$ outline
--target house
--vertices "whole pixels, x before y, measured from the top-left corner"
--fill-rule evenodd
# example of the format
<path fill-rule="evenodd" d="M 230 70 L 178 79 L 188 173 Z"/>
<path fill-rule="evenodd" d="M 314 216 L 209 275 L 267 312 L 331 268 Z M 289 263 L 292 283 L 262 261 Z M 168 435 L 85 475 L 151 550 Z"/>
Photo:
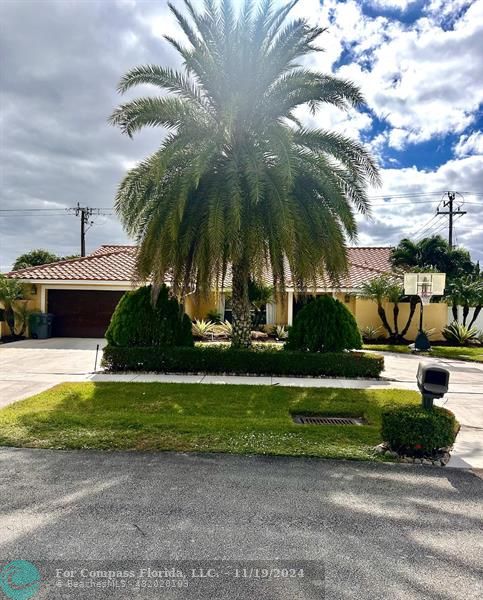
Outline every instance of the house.
<path fill-rule="evenodd" d="M 88 256 L 15 271 L 7 275 L 19 279 L 26 284 L 30 309 L 54 314 L 53 336 L 69 337 L 103 337 L 115 307 L 125 291 L 134 289 L 135 246 L 123 246 L 103 245 Z M 362 284 L 390 270 L 390 247 L 355 247 L 348 249 L 349 268 L 347 274 L 336 288 L 327 281 L 319 281 L 315 294 L 331 294 L 345 304 L 353 313 L 360 328 L 381 325 L 375 302 L 358 297 Z M 297 294 L 289 274 L 286 283 L 286 291 L 265 307 L 264 320 L 267 326 L 292 324 L 294 317 L 311 294 Z M 226 318 L 230 318 L 229 280 L 223 293 L 212 292 L 207 298 L 192 294 L 185 297 L 184 302 L 186 313 L 192 318 L 206 318 L 208 312 L 216 311 Z M 424 327 L 436 329 L 435 339 L 446 324 L 447 318 L 447 304 L 431 304 L 424 309 Z M 401 329 L 406 321 L 409 310 L 409 303 L 401 303 L 399 321 Z M 409 339 L 415 337 L 418 325 L 418 308 L 408 334 Z M 392 305 L 387 304 L 386 311 L 391 323 Z"/>

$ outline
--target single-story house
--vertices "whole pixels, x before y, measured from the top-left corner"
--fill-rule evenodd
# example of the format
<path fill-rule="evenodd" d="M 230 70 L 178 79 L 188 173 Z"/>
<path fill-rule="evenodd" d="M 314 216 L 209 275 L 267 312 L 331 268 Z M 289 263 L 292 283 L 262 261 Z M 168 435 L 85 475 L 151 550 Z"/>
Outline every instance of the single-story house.
<path fill-rule="evenodd" d="M 68 337 L 103 337 L 115 307 L 125 291 L 133 289 L 136 246 L 103 245 L 88 256 L 58 262 L 11 272 L 7 276 L 17 278 L 26 284 L 29 309 L 54 313 L 53 335 Z M 353 313 L 360 328 L 367 326 L 381 326 L 376 303 L 358 297 L 363 283 L 391 270 L 389 247 L 356 247 L 348 249 L 349 269 L 346 275 L 336 288 L 325 282 L 319 282 L 317 289 L 307 294 L 297 293 L 289 275 L 286 284 L 286 291 L 265 307 L 264 320 L 267 326 L 290 325 L 309 294 L 330 294 L 345 304 Z M 228 281 L 226 289 L 218 293 L 214 292 L 207 297 L 201 297 L 195 294 L 187 295 L 184 300 L 185 310 L 191 318 L 204 319 L 210 311 L 217 311 L 226 319 L 231 319 L 230 290 Z M 439 338 L 441 329 L 447 324 L 447 307 L 445 303 L 427 305 L 424 311 L 424 328 L 436 330 L 434 340 Z M 409 303 L 400 303 L 399 328 L 404 327 L 409 311 Z M 419 313 L 417 309 L 407 337 L 414 338 L 418 328 Z M 386 309 L 388 320 L 392 324 L 392 305 L 388 303 Z"/>

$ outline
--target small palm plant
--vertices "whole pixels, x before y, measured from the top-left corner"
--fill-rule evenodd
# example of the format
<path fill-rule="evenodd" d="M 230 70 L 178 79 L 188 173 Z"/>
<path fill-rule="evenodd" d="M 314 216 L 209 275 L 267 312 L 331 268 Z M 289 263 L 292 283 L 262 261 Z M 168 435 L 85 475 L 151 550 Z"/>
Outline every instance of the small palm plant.
<path fill-rule="evenodd" d="M 232 323 L 231 323 L 227 320 L 226 320 L 216 325 L 216 333 L 223 336 L 228 338 L 230 340 L 233 334 L 233 328 Z"/>
<path fill-rule="evenodd" d="M 168 4 L 187 40 L 187 47 L 171 36 L 165 38 L 181 56 L 182 71 L 152 64 L 132 68 L 121 80 L 118 90 L 124 93 L 139 85 L 149 84 L 163 91 L 159 96 L 141 97 L 118 106 L 109 121 L 130 137 L 143 127 L 160 127 L 164 138 L 158 151 L 130 170 L 120 185 L 114 206 L 127 233 L 138 241 L 137 274 L 140 280 L 153 280 L 155 290 L 169 272 L 174 294 L 182 294 L 189 288 L 206 295 L 214 286 L 221 289 L 230 266 L 232 284 L 233 346 L 249 347 L 251 326 L 249 280 L 261 281 L 263 272 L 270 271 L 276 288 L 283 290 L 288 265 L 299 286 L 312 283 L 325 274 L 335 280 L 347 269 L 346 241 L 354 239 L 357 232 L 355 212 L 368 213 L 367 183 L 379 184 L 378 170 L 369 152 L 358 142 L 326 129 L 306 129 L 297 117 L 297 108 L 307 106 L 312 113 L 329 104 L 343 110 L 364 105 L 361 92 L 353 83 L 303 67 L 305 56 L 320 49 L 316 42 L 325 30 L 309 25 L 304 19 L 286 20 L 296 0 L 282 6 L 266 0 L 255 6 L 253 0 L 246 0 L 238 12 L 232 0 L 205 0 L 202 9 L 195 9 L 190 0 L 184 0 L 187 15 Z"/>
<path fill-rule="evenodd" d="M 285 341 L 288 337 L 288 330 L 286 329 L 284 325 L 278 325 L 273 328 L 273 333 L 278 341 Z"/>
<path fill-rule="evenodd" d="M 216 329 L 216 324 L 211 321 L 199 320 L 197 319 L 192 322 L 192 331 L 193 337 L 200 339 L 204 339 L 209 337 L 209 335 L 214 333 Z"/>
<path fill-rule="evenodd" d="M 446 340 L 452 343 L 462 346 L 474 340 L 478 339 L 478 329 L 471 327 L 471 328 L 459 323 L 455 321 L 443 329 L 442 333 Z"/>
<path fill-rule="evenodd" d="M 20 302 L 24 299 L 25 294 L 24 285 L 16 279 L 11 279 L 0 274 L 0 304 L 3 308 L 5 316 L 5 320 L 11 332 L 12 336 L 24 334 L 28 315 L 25 303 Z M 22 326 L 20 334 L 16 334 L 15 326 L 16 322 L 16 314 L 19 315 Z"/>
<path fill-rule="evenodd" d="M 382 329 L 380 326 L 370 325 L 361 328 L 361 334 L 364 341 L 375 341 L 381 337 Z"/>

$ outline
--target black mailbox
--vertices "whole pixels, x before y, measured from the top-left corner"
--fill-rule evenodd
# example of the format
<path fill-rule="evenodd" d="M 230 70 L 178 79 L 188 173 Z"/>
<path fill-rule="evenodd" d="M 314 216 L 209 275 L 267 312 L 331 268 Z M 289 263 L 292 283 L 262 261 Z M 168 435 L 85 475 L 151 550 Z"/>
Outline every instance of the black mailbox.
<path fill-rule="evenodd" d="M 417 377 L 417 383 L 423 397 L 423 404 L 431 408 L 433 399 L 443 397 L 445 393 L 447 393 L 449 385 L 449 371 L 446 369 L 438 366 L 424 365 L 420 363 L 418 368 Z"/>

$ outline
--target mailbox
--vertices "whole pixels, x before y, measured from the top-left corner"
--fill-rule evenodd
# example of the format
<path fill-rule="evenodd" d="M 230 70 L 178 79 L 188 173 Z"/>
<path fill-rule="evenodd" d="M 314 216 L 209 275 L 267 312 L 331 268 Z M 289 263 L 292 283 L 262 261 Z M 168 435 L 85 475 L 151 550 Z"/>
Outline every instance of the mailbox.
<path fill-rule="evenodd" d="M 417 377 L 417 383 L 423 397 L 423 404 L 428 407 L 431 407 L 433 399 L 443 397 L 445 393 L 447 393 L 449 385 L 449 371 L 446 369 L 438 366 L 424 365 L 420 363 L 418 368 Z"/>

